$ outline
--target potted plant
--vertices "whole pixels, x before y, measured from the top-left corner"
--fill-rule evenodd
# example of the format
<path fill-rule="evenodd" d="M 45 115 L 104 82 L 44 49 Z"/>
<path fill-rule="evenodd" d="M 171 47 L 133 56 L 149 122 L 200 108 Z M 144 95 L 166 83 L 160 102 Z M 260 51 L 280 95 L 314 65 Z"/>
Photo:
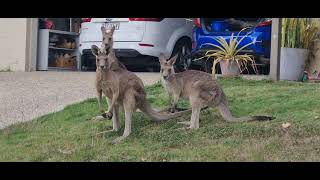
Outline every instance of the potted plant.
<path fill-rule="evenodd" d="M 232 34 L 228 44 L 226 39 L 222 37 L 214 38 L 218 43 L 219 45 L 207 43 L 203 45 L 210 45 L 216 48 L 215 49 L 209 50 L 204 54 L 204 56 L 195 60 L 199 60 L 207 57 L 207 60 L 213 60 L 212 73 L 213 77 L 215 77 L 215 67 L 219 62 L 221 70 L 223 76 L 227 77 L 234 76 L 238 76 L 246 69 L 248 64 L 252 66 L 255 72 L 257 72 L 256 64 L 253 55 L 245 54 L 241 53 L 242 50 L 257 42 L 251 42 L 244 45 L 240 47 L 240 43 L 249 35 L 247 34 L 240 38 L 239 36 L 244 29 L 239 32 L 237 36 Z"/>
<path fill-rule="evenodd" d="M 305 67 L 306 62 L 308 58 L 309 54 L 310 45 L 317 35 L 318 29 L 315 21 L 310 18 L 283 18 L 282 23 L 281 51 L 280 62 L 280 80 L 291 80 L 296 81 L 302 78 Z"/>

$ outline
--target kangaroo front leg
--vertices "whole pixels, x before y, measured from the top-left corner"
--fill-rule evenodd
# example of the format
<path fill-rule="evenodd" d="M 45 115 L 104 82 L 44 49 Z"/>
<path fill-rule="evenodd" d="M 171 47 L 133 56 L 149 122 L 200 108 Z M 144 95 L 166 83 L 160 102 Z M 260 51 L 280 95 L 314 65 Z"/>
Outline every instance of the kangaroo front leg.
<path fill-rule="evenodd" d="M 179 99 L 179 95 L 173 95 L 171 101 L 171 105 L 169 109 L 170 112 L 173 113 L 174 113 L 177 107 L 177 104 Z"/>
<path fill-rule="evenodd" d="M 101 106 L 102 98 L 102 90 L 97 90 L 97 100 L 98 102 L 99 112 L 103 112 L 102 105 Z"/>
<path fill-rule="evenodd" d="M 111 119 L 113 115 L 113 111 L 115 104 L 118 99 L 119 95 L 119 91 L 117 89 L 117 92 L 116 90 L 112 96 L 112 98 L 108 108 L 108 112 L 106 114 L 109 119 Z"/>
<path fill-rule="evenodd" d="M 201 109 L 200 105 L 199 107 L 192 107 L 192 114 L 191 116 L 190 127 L 188 128 L 193 129 L 198 129 L 199 127 L 199 117 Z"/>
<path fill-rule="evenodd" d="M 111 119 L 112 115 L 112 113 L 110 114 L 109 115 L 108 111 L 104 112 L 102 112 L 102 116 L 105 118 Z M 106 97 L 106 100 L 109 108 L 111 101 L 112 103 L 112 98 L 108 97 Z"/>
<path fill-rule="evenodd" d="M 116 104 L 113 109 L 113 119 L 112 117 L 113 125 L 113 131 L 118 131 L 120 129 L 120 125 L 119 112 L 119 104 Z"/>

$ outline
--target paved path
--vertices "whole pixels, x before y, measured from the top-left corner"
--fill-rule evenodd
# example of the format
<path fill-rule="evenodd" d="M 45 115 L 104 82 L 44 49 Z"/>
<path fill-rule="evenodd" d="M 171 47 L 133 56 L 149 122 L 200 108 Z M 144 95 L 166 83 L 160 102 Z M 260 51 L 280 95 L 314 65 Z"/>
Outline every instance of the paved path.
<path fill-rule="evenodd" d="M 91 98 L 96 96 L 94 86 L 95 72 L 0 72 L 0 129 L 15 123 L 29 121 L 37 117 L 56 111 L 62 110 L 65 106 Z M 151 85 L 160 79 L 159 73 L 136 73 L 143 81 L 145 85 Z"/>

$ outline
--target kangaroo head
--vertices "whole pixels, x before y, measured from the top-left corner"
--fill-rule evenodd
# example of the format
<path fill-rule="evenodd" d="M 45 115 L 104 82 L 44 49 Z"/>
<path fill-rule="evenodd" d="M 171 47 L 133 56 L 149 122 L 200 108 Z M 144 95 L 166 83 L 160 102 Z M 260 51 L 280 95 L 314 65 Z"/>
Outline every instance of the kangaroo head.
<path fill-rule="evenodd" d="M 114 25 L 111 30 L 107 31 L 104 26 L 101 26 L 102 38 L 103 36 L 102 42 L 102 46 L 103 44 L 105 48 L 108 48 L 113 47 L 113 34 L 115 30 L 115 29 Z"/>
<path fill-rule="evenodd" d="M 166 58 L 162 52 L 159 57 L 160 67 L 161 67 L 160 72 L 162 78 L 166 80 L 170 75 L 175 73 L 174 70 L 174 65 L 178 56 L 179 55 L 176 55 L 173 57 L 169 59 Z"/>
<path fill-rule="evenodd" d="M 91 48 L 92 53 L 96 58 L 96 65 L 98 70 L 107 70 L 108 66 L 109 66 L 108 59 L 108 54 L 107 50 L 103 50 L 99 49 L 96 45 L 92 45 Z"/>

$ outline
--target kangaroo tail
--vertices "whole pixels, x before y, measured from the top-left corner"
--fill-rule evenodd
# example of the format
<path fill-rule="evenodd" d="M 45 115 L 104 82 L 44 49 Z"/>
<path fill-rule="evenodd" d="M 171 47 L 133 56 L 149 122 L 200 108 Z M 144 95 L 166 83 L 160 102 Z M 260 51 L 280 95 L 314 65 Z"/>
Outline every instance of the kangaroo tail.
<path fill-rule="evenodd" d="M 146 101 L 145 101 L 139 109 L 145 114 L 153 120 L 156 121 L 163 121 L 178 117 L 182 116 L 183 115 L 191 112 L 192 110 L 190 109 L 174 113 L 163 114 L 158 112 L 153 109 L 152 108 L 150 104 Z"/>
<path fill-rule="evenodd" d="M 218 106 L 220 112 L 223 118 L 228 122 L 239 122 L 256 121 L 262 121 L 273 120 L 274 118 L 275 117 L 265 116 L 257 116 L 241 117 L 237 118 L 232 116 L 227 100 L 227 99 L 224 93 L 222 93 L 222 98 L 220 104 Z"/>

